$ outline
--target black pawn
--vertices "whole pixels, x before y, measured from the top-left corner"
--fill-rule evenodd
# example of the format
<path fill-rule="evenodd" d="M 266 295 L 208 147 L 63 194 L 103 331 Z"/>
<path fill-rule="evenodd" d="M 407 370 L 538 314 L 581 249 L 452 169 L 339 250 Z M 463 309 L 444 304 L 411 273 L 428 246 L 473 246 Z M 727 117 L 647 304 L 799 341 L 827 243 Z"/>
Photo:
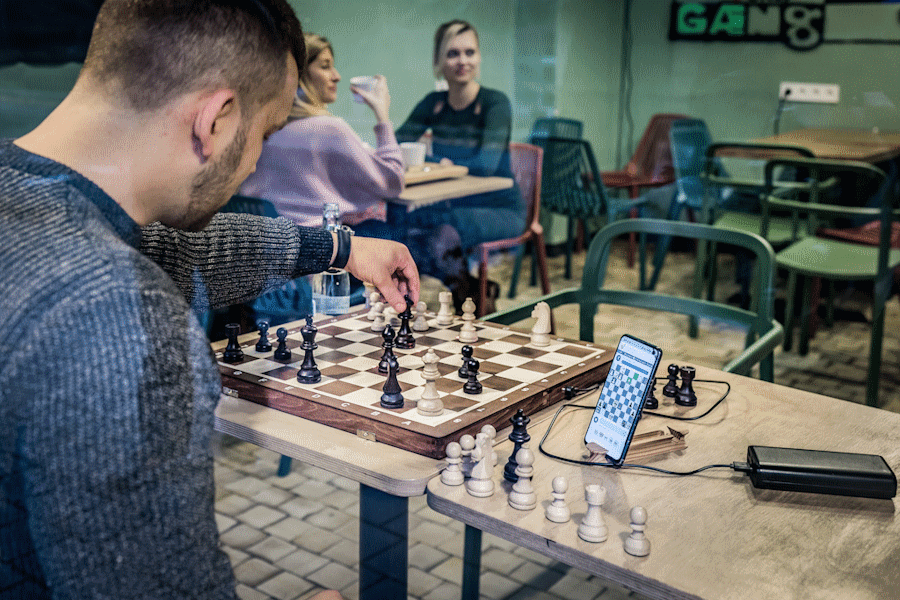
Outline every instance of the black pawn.
<path fill-rule="evenodd" d="M 667 369 L 668 373 L 668 381 L 662 392 L 664 396 L 674 398 L 678 391 L 677 379 L 679 368 L 676 364 L 670 364 Z"/>
<path fill-rule="evenodd" d="M 686 366 L 682 366 L 680 371 L 682 382 L 681 388 L 678 391 L 674 401 L 677 405 L 684 406 L 697 406 L 697 397 L 692 387 L 696 372 L 694 367 Z"/>
<path fill-rule="evenodd" d="M 276 336 L 278 341 L 278 345 L 274 353 L 274 358 L 277 360 L 291 360 L 291 351 L 286 346 L 287 329 L 281 327 L 276 332 Z"/>
<path fill-rule="evenodd" d="M 378 372 L 386 375 L 389 371 L 389 360 L 394 357 L 393 351 L 395 334 L 393 328 L 388 324 L 382 332 L 383 343 L 382 345 L 384 352 L 380 360 L 378 367 Z"/>
<path fill-rule="evenodd" d="M 412 316 L 412 301 L 408 294 L 405 298 L 407 308 L 401 313 L 397 315 L 401 323 L 394 343 L 396 348 L 407 349 L 411 349 L 415 347 L 415 340 L 409 322 Z"/>
<path fill-rule="evenodd" d="M 480 365 L 478 360 L 471 358 L 467 362 L 467 367 L 468 379 L 463 388 L 464 392 L 470 394 L 480 394 L 483 388 L 482 384 L 477 379 L 479 369 Z"/>
<path fill-rule="evenodd" d="M 240 325 L 233 323 L 225 324 L 226 334 L 228 339 L 228 343 L 223 353 L 223 360 L 226 362 L 233 363 L 240 362 L 244 356 L 237 339 L 240 331 Z"/>
<path fill-rule="evenodd" d="M 395 356 L 391 356 L 388 361 L 389 367 L 388 376 L 383 388 L 383 392 L 380 403 L 383 408 L 390 409 L 398 409 L 404 407 L 404 401 L 399 383 L 397 379 L 397 373 L 399 369 L 399 364 Z"/>
<path fill-rule="evenodd" d="M 473 347 L 469 345 L 465 345 L 461 348 L 462 360 L 462 366 L 458 370 L 458 374 L 460 378 L 467 379 L 468 377 L 468 373 L 467 368 L 468 362 L 473 356 Z"/>
<path fill-rule="evenodd" d="M 266 321 L 259 321 L 257 324 L 260 334 L 260 338 L 257 342 L 255 347 L 258 352 L 267 352 L 272 350 L 272 346 L 267 337 L 269 327 L 269 323 Z"/>
<path fill-rule="evenodd" d="M 303 341 L 300 348 L 304 351 L 304 358 L 299 371 L 297 378 L 300 383 L 309 384 L 318 383 L 321 379 L 321 374 L 315 362 L 313 355 L 313 351 L 318 347 L 314 340 L 317 333 L 317 329 L 312 323 L 312 316 L 306 316 L 306 324 L 301 330 Z"/>
<path fill-rule="evenodd" d="M 649 388 L 648 394 L 645 400 L 643 408 L 651 410 L 659 408 L 659 402 L 655 395 L 655 381 L 651 381 Z"/>
<path fill-rule="evenodd" d="M 524 413 L 524 409 L 518 409 L 514 416 L 510 419 L 513 425 L 513 429 L 507 438 L 515 444 L 512 452 L 504 469 L 504 478 L 509 481 L 514 482 L 518 481 L 518 476 L 514 473 L 519 464 L 515 459 L 517 452 L 521 449 L 522 445 L 531 440 L 530 436 L 527 432 L 526 428 L 530 420 Z"/>

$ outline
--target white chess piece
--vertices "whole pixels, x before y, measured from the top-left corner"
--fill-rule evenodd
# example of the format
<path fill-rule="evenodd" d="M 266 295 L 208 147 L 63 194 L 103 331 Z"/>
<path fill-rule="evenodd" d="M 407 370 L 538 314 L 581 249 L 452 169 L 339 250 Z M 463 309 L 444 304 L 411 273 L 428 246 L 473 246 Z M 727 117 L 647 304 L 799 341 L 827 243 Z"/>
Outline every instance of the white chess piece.
<path fill-rule="evenodd" d="M 415 305 L 416 314 L 416 318 L 412 325 L 412 330 L 419 332 L 427 331 L 429 327 L 425 314 L 427 310 L 427 306 L 424 301 L 420 301 Z"/>
<path fill-rule="evenodd" d="M 461 456 L 461 448 L 459 443 L 452 442 L 447 445 L 446 452 L 446 458 L 448 465 L 442 470 L 440 478 L 442 483 L 449 486 L 454 486 L 463 485 L 465 478 L 460 468 Z"/>
<path fill-rule="evenodd" d="M 486 456 L 486 450 L 489 455 L 489 451 L 482 445 L 476 444 L 471 454 L 471 458 L 476 461 L 472 469 L 470 477 L 465 484 L 468 493 L 475 497 L 488 497 L 492 495 L 494 490 L 494 483 L 492 478 L 493 472 L 490 463 L 490 455 Z"/>
<path fill-rule="evenodd" d="M 454 320 L 455 314 L 452 308 L 452 293 L 448 291 L 444 291 L 439 293 L 440 308 L 436 320 L 436 324 L 444 326 L 453 324 Z"/>
<path fill-rule="evenodd" d="M 460 437 L 459 443 L 462 450 L 462 457 L 463 461 L 461 464 L 461 468 L 465 476 L 469 476 L 474 465 L 474 462 L 471 455 L 475 447 L 475 440 L 473 436 L 467 434 Z"/>
<path fill-rule="evenodd" d="M 476 307 L 471 298 L 467 298 L 462 306 L 463 312 L 462 318 L 464 322 L 460 330 L 458 338 L 460 342 L 467 343 L 473 343 L 478 341 L 476 329 L 472 322 L 475 320 L 475 311 Z"/>
<path fill-rule="evenodd" d="M 602 517 L 601 507 L 606 497 L 606 492 L 604 488 L 599 485 L 593 484 L 585 486 L 585 497 L 587 502 L 588 508 L 586 513 L 578 527 L 578 536 L 582 539 L 589 542 L 596 543 L 602 542 L 606 540 L 608 536 L 608 529 Z"/>
<path fill-rule="evenodd" d="M 370 328 L 372 332 L 373 331 L 378 332 L 382 332 L 386 327 L 385 318 L 384 313 L 380 312 L 376 314 L 373 322 Z M 381 304 L 380 302 L 377 304 Z"/>
<path fill-rule="evenodd" d="M 532 318 L 536 319 L 535 323 L 531 330 L 531 344 L 535 346 L 541 347 L 550 345 L 550 310 L 549 305 L 545 302 L 538 302 L 535 306 L 531 314 Z"/>
<path fill-rule="evenodd" d="M 495 466 L 498 461 L 498 455 L 496 451 L 497 450 L 493 450 L 494 446 L 494 442 L 496 437 L 496 428 L 489 424 L 487 424 L 482 427 L 481 432 L 486 434 L 490 441 L 490 446 L 492 449 L 492 461 Z"/>
<path fill-rule="evenodd" d="M 552 491 L 551 495 L 553 499 L 547 507 L 545 511 L 545 515 L 548 520 L 557 523 L 563 523 L 570 520 L 570 511 L 565 501 L 565 496 L 568 486 L 566 478 L 562 476 L 557 476 L 552 481 Z"/>
<path fill-rule="evenodd" d="M 368 296 L 370 303 L 370 309 L 367 315 L 367 319 L 374 321 L 376 317 L 383 309 L 383 304 L 380 300 L 380 292 L 373 292 Z"/>
<path fill-rule="evenodd" d="M 416 406 L 417 413 L 424 416 L 439 416 L 443 411 L 443 404 L 437 391 L 435 382 L 440 377 L 440 373 L 437 367 L 439 357 L 430 347 L 423 358 L 424 366 L 420 374 L 426 382 L 421 398 L 417 401 Z"/>
<path fill-rule="evenodd" d="M 629 554 L 640 557 L 647 556 L 650 552 L 651 545 L 644 532 L 647 518 L 647 512 L 642 506 L 636 506 L 631 509 L 630 514 L 632 532 L 624 543 L 624 550 Z"/>
<path fill-rule="evenodd" d="M 384 307 L 383 313 L 386 325 L 389 324 L 396 330 L 400 325 L 400 321 L 397 310 L 393 307 L 389 305 Z"/>
<path fill-rule="evenodd" d="M 531 510 L 535 508 L 537 502 L 536 495 L 531 481 L 534 471 L 533 465 L 534 461 L 534 455 L 529 448 L 523 447 L 516 453 L 516 460 L 518 464 L 515 470 L 518 479 L 514 485 L 508 497 L 508 501 L 509 505 L 518 510 Z"/>

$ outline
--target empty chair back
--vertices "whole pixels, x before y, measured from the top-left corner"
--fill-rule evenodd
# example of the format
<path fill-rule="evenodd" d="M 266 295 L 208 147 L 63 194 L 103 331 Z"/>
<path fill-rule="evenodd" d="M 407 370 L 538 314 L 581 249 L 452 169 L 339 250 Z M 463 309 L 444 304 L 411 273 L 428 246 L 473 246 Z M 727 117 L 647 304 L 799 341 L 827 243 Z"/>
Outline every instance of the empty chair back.
<path fill-rule="evenodd" d="M 533 126 L 531 134 L 532 137 L 559 137 L 579 139 L 582 137 L 583 129 L 583 122 L 573 119 L 554 117 L 540 118 L 536 120 Z"/>

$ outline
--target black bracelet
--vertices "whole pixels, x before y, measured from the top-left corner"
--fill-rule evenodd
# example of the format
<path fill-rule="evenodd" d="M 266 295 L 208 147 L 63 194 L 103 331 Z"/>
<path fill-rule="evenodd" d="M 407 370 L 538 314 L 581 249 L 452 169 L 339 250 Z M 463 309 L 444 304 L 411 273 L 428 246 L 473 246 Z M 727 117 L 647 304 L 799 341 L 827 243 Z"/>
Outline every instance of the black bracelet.
<path fill-rule="evenodd" d="M 331 266 L 338 269 L 343 269 L 348 262 L 351 250 L 351 235 L 346 229 L 340 228 L 335 231 L 337 238 L 337 251 L 335 259 Z"/>

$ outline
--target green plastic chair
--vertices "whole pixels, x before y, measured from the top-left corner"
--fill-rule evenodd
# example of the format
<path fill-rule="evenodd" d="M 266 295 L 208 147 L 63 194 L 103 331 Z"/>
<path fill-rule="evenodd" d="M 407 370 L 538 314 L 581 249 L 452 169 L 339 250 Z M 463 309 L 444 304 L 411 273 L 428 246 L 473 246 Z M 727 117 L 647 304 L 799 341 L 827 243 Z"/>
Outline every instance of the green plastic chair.
<path fill-rule="evenodd" d="M 760 364 L 760 378 L 773 382 L 773 351 L 783 339 L 783 328 L 773 317 L 773 279 L 774 257 L 772 247 L 757 234 L 720 229 L 708 225 L 651 219 L 627 219 L 605 226 L 596 236 L 589 247 L 580 287 L 567 289 L 544 296 L 526 305 L 487 316 L 483 320 L 510 325 L 529 318 L 536 302 L 545 301 L 553 308 L 568 304 L 579 304 L 579 338 L 584 341 L 594 341 L 594 318 L 599 304 L 614 304 L 708 318 L 740 324 L 749 330 L 744 351 L 724 367 L 725 371 L 748 375 L 756 364 Z M 696 240 L 730 244 L 745 248 L 753 254 L 757 262 L 759 275 L 754 280 L 754 292 L 759 301 L 754 311 L 697 298 L 678 297 L 647 290 L 632 290 L 610 289 L 604 287 L 611 244 L 614 239 L 633 232 L 640 234 L 652 234 L 687 238 Z M 636 331 L 641 323 L 635 323 Z"/>
<path fill-rule="evenodd" d="M 763 236 L 767 235 L 771 211 L 777 210 L 791 211 L 795 222 L 805 221 L 810 235 L 795 238 L 790 245 L 776 254 L 776 265 L 788 271 L 787 297 L 785 320 L 785 349 L 790 350 L 794 323 L 794 303 L 799 277 L 803 277 L 799 353 L 804 355 L 808 350 L 811 307 L 811 278 L 821 278 L 833 281 L 873 281 L 873 313 L 866 395 L 867 405 L 877 406 L 886 302 L 891 293 L 893 269 L 900 264 L 900 250 L 890 248 L 891 224 L 900 217 L 895 198 L 885 192 L 886 174 L 868 163 L 817 159 L 771 159 L 765 166 L 762 231 Z M 874 246 L 851 243 L 816 235 L 823 225 L 840 227 L 859 220 L 880 222 L 879 244 Z M 786 169 L 792 169 L 801 176 L 810 191 L 799 194 L 775 176 Z M 872 196 L 878 197 L 878 207 L 860 206 Z M 858 204 L 852 207 L 840 203 L 848 198 Z M 842 194 L 834 193 L 838 188 Z"/>

